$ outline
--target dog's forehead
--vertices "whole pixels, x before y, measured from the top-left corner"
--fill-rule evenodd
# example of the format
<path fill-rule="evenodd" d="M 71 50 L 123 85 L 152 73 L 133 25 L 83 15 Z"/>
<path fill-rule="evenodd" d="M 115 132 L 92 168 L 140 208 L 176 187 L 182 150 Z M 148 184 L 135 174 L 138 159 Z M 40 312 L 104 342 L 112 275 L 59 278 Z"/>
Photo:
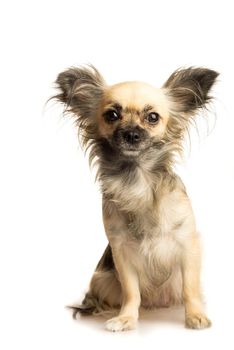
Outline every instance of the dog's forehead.
<path fill-rule="evenodd" d="M 112 101 L 119 104 L 124 108 L 129 107 L 141 110 L 147 105 L 151 105 L 154 107 L 162 109 L 166 109 L 166 98 L 164 94 L 162 89 L 156 88 L 146 83 L 135 81 L 131 81 L 129 82 L 124 82 L 113 85 L 108 88 L 106 98 L 107 96 L 108 103 Z"/>

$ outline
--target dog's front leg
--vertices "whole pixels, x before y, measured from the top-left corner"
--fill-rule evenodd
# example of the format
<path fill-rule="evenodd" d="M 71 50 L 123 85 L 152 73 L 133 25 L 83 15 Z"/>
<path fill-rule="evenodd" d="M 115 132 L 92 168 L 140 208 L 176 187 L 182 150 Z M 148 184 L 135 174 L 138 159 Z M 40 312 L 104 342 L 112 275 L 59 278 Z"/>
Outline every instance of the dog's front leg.
<path fill-rule="evenodd" d="M 185 307 L 186 326 L 190 328 L 196 329 L 200 329 L 208 327 L 212 324 L 205 314 L 203 309 L 203 305 L 201 296 L 200 285 L 200 267 L 201 263 L 199 239 L 196 234 L 189 240 L 184 248 L 182 263 L 183 285 L 183 295 Z"/>
<path fill-rule="evenodd" d="M 123 254 L 118 250 L 112 246 L 113 257 L 116 269 L 118 273 L 119 279 L 121 284 L 122 294 L 122 304 L 120 312 L 118 316 L 111 319 L 106 322 L 106 329 L 112 331 L 117 331 L 130 330 L 136 328 L 138 317 L 138 311 L 140 304 L 140 298 L 139 283 L 137 274 L 135 270 L 131 265 L 128 259 L 124 258 Z"/>
<path fill-rule="evenodd" d="M 119 331 L 130 330 L 136 328 L 138 318 L 140 302 L 140 295 L 139 280 L 137 272 L 132 264 L 128 253 L 127 242 L 125 242 L 124 237 L 127 229 L 122 219 L 118 214 L 115 207 L 110 214 L 104 210 L 104 224 L 106 233 L 111 247 L 114 263 L 121 286 L 122 296 L 121 301 L 122 303 L 119 315 L 111 319 L 106 322 L 106 329 L 112 331 Z"/>

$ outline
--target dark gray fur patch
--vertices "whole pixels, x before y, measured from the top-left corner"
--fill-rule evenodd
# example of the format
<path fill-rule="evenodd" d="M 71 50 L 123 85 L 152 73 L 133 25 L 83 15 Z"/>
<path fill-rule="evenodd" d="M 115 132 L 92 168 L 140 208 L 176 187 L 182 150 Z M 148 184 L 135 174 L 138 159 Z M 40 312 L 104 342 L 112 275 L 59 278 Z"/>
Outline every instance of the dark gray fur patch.
<path fill-rule="evenodd" d="M 89 293 L 86 293 L 85 297 L 83 300 L 81 305 L 68 306 L 67 308 L 71 310 L 73 319 L 76 319 L 77 315 L 78 314 L 80 314 L 82 316 L 88 316 L 96 313 L 99 311 L 101 311 L 101 308 L 99 300 L 95 297 Z"/>
<path fill-rule="evenodd" d="M 101 270 L 106 270 L 106 271 L 114 269 L 115 267 L 113 259 L 112 251 L 110 245 L 108 244 L 100 260 L 97 265 L 96 270 L 96 271 Z"/>
<path fill-rule="evenodd" d="M 134 173 L 136 169 L 137 165 L 137 160 L 132 157 L 127 157 L 121 154 L 117 148 L 113 147 L 112 142 L 110 142 L 104 138 L 99 138 L 96 142 L 93 150 L 94 155 L 99 157 L 99 162 L 100 168 L 99 175 L 106 176 L 111 176 L 115 177 L 120 175 L 124 177 L 127 182 L 132 178 L 134 178 Z M 92 152 L 91 155 L 92 158 Z"/>
<path fill-rule="evenodd" d="M 139 166 L 143 168 L 145 164 L 148 168 L 147 164 L 150 163 L 150 170 L 155 182 L 159 174 L 167 175 L 167 173 L 172 173 L 172 166 L 174 162 L 174 157 L 175 145 L 167 145 L 160 141 L 157 142 L 149 138 L 145 135 L 145 141 L 149 146 L 141 150 L 139 156 L 127 156 L 121 153 L 118 148 L 113 145 L 113 140 L 111 139 L 100 138 L 96 140 L 92 147 L 90 155 L 91 159 L 98 155 L 99 161 L 98 179 L 105 180 L 105 177 L 113 177 L 120 176 L 126 185 L 134 182 L 136 178 L 136 171 Z"/>

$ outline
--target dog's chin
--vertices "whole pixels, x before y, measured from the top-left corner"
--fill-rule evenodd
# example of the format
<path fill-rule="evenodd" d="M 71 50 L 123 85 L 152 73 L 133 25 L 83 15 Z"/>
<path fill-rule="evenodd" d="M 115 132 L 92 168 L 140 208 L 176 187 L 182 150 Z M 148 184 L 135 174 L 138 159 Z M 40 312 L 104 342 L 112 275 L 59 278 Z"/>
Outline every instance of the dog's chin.
<path fill-rule="evenodd" d="M 141 151 L 142 150 L 136 149 L 122 149 L 121 151 L 124 156 L 131 157 L 135 157 L 139 156 L 139 155 Z"/>
<path fill-rule="evenodd" d="M 147 146 L 149 145 L 141 143 L 143 144 L 135 146 L 127 145 L 125 144 L 118 147 L 118 151 L 122 156 L 127 157 L 136 158 L 146 151 L 148 147 Z"/>
<path fill-rule="evenodd" d="M 143 142 L 139 144 L 135 145 L 131 145 L 126 143 L 120 142 L 121 143 L 115 142 L 109 142 L 109 143 L 114 151 L 120 156 L 124 157 L 125 158 L 131 157 L 132 158 L 136 158 L 146 152 L 147 150 L 151 145 L 151 143 L 149 142 Z"/>

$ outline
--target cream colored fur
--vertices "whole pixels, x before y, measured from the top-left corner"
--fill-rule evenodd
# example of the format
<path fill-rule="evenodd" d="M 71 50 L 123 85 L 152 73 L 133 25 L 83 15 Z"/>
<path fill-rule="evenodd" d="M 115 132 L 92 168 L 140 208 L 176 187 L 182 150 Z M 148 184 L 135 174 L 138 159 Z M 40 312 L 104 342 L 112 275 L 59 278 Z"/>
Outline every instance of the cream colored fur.
<path fill-rule="evenodd" d="M 204 108 L 211 98 L 209 92 L 218 75 L 215 71 L 204 68 L 195 68 L 179 69 L 172 74 L 160 90 L 143 82 L 126 82 L 108 86 L 98 71 L 93 66 L 77 68 L 73 67 L 59 75 L 56 82 L 60 91 L 55 98 L 66 105 L 67 111 L 75 116 L 83 145 L 91 150 L 90 155 L 91 162 L 95 160 L 97 167 L 97 177 L 100 183 L 103 196 L 103 220 L 109 244 L 93 275 L 88 292 L 81 306 L 76 308 L 77 312 L 86 313 L 95 313 L 112 308 L 120 308 L 119 315 L 107 321 L 106 328 L 111 331 L 121 331 L 136 328 L 139 306 L 148 308 L 167 306 L 184 303 L 186 324 L 188 327 L 198 329 L 207 327 L 211 324 L 203 309 L 200 284 L 200 271 L 201 263 L 200 242 L 196 227 L 192 208 L 183 183 L 173 170 L 174 157 L 183 150 L 182 140 L 190 122 L 200 108 Z"/>

